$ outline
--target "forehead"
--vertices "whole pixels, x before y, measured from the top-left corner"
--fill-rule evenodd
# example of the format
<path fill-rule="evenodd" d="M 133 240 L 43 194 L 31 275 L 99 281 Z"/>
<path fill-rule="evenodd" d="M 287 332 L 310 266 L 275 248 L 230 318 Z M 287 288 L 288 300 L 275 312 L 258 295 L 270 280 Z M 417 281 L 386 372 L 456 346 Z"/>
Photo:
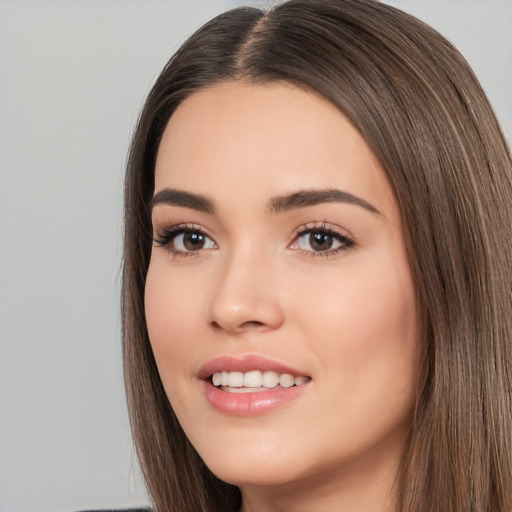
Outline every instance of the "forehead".
<path fill-rule="evenodd" d="M 181 188 L 210 196 L 222 198 L 228 194 L 249 192 L 271 196 L 302 189 L 327 188 L 340 188 L 378 202 L 382 209 L 384 203 L 395 203 L 390 188 L 380 164 L 360 134 L 335 106 L 318 94 L 284 83 L 256 85 L 235 82 L 216 85 L 194 93 L 181 104 L 171 118 L 163 135 L 156 162 L 155 191 L 166 187 Z"/>

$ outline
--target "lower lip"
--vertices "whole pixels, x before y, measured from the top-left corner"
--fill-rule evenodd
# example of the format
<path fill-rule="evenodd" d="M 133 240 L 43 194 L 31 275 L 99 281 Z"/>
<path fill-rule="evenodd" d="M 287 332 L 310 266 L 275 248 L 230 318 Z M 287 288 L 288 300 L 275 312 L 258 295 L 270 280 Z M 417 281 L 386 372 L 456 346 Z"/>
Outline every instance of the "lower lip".
<path fill-rule="evenodd" d="M 238 416 L 251 416 L 261 414 L 279 407 L 297 398 L 307 388 L 307 383 L 299 386 L 262 391 L 243 393 L 232 393 L 223 391 L 216 387 L 210 381 L 203 381 L 206 397 L 208 401 L 214 408 L 223 413 Z"/>

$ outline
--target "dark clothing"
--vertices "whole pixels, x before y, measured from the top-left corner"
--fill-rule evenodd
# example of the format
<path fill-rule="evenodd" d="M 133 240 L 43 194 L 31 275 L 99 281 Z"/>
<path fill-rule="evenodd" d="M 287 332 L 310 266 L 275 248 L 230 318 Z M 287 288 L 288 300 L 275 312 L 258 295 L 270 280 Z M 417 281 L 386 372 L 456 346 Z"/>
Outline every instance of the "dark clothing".
<path fill-rule="evenodd" d="M 85 510 L 79 512 L 151 512 L 151 508 L 131 508 L 129 509 L 103 509 Z"/>

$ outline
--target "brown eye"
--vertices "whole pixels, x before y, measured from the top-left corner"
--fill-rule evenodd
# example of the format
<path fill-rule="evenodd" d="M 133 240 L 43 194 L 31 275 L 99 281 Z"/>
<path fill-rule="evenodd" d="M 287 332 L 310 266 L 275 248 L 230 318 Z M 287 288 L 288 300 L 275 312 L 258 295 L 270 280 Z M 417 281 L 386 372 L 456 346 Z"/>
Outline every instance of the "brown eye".
<path fill-rule="evenodd" d="M 331 249 L 334 243 L 334 239 L 332 235 L 322 232 L 310 232 L 308 239 L 309 245 L 313 251 L 323 251 Z"/>
<path fill-rule="evenodd" d="M 177 225 L 157 231 L 154 240 L 155 245 L 165 249 L 176 257 L 191 255 L 195 253 L 199 253 L 205 250 L 217 249 L 218 247 L 214 241 L 200 229 L 194 227 L 182 225 Z"/>
<path fill-rule="evenodd" d="M 290 247 L 292 249 L 298 249 L 311 254 L 326 255 L 331 255 L 353 247 L 354 241 L 339 232 L 329 228 L 313 227 L 299 232 Z"/>
<path fill-rule="evenodd" d="M 178 251 L 187 252 L 197 251 L 208 248 L 213 248 L 214 244 L 212 240 L 209 237 L 202 233 L 197 231 L 189 231 L 177 234 L 172 241 L 174 250 Z"/>
<path fill-rule="evenodd" d="M 205 243 L 205 237 L 201 233 L 194 232 L 190 233 L 184 233 L 182 243 L 185 249 L 191 251 L 199 250 L 203 248 Z M 176 245 L 176 240 L 175 243 Z"/>
<path fill-rule="evenodd" d="M 316 230 L 314 231 L 308 231 L 300 235 L 297 240 L 298 248 L 308 251 L 317 252 L 322 252 L 340 248 L 347 243 L 341 235 L 335 235 L 323 230 Z"/>

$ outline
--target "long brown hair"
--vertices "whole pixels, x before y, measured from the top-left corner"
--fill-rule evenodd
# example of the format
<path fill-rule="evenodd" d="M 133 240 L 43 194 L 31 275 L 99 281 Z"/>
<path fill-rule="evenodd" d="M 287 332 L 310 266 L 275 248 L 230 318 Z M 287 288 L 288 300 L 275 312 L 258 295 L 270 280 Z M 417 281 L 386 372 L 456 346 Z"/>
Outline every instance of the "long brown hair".
<path fill-rule="evenodd" d="M 151 248 L 151 225 L 148 206 L 154 190 L 154 164 L 162 133 L 175 109 L 188 95 L 218 82 L 242 80 L 251 83 L 283 81 L 318 92 L 337 106 L 361 133 L 387 173 L 400 208 L 410 264 L 416 287 L 423 357 L 415 410 L 396 488 L 397 509 L 404 512 L 503 512 L 512 508 L 512 164 L 509 150 L 489 102 L 467 63 L 446 39 L 418 20 L 394 8 L 371 0 L 292 0 L 267 11 L 242 7 L 218 16 L 195 33 L 170 60 L 147 98 L 132 141 L 125 186 L 125 234 L 122 305 L 125 376 L 131 422 L 138 456 L 152 497 L 158 512 L 225 512 L 240 507 L 239 489 L 217 479 L 205 466 L 182 430 L 165 395 L 154 360 L 145 323 L 143 295 Z"/>

